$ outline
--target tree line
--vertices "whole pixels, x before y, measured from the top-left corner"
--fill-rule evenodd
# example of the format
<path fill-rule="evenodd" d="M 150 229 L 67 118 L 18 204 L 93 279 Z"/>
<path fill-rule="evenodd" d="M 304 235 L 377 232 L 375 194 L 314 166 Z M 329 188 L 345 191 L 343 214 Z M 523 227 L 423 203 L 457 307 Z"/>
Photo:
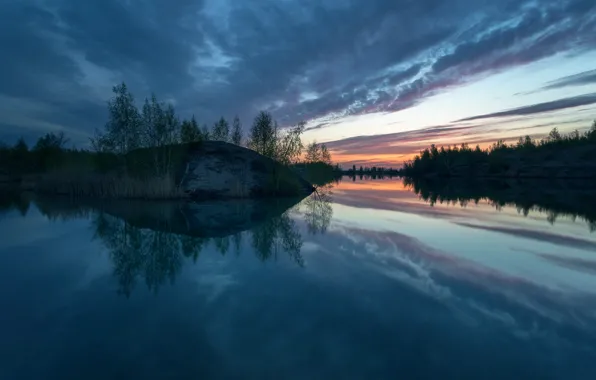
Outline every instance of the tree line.
<path fill-rule="evenodd" d="M 400 171 L 391 167 L 389 168 L 373 166 L 371 167 L 364 167 L 360 165 L 358 169 L 354 164 L 351 169 L 345 170 L 342 172 L 346 175 L 353 177 L 359 176 L 362 178 L 364 177 L 376 179 L 377 178 L 391 177 L 399 175 Z"/>
<path fill-rule="evenodd" d="M 592 166 L 596 158 L 596 120 L 589 130 L 581 134 L 578 130 L 566 135 L 561 134 L 557 128 L 552 129 L 548 135 L 541 139 L 534 139 L 529 136 L 521 137 L 516 143 L 508 144 L 503 140 L 499 140 L 486 149 L 481 149 L 478 145 L 473 149 L 466 143 L 456 146 L 438 147 L 434 144 L 420 152 L 413 160 L 405 163 L 401 172 L 406 176 L 412 177 L 433 175 L 446 177 L 455 176 L 500 176 L 504 175 L 533 176 L 539 177 L 548 175 L 543 171 L 550 167 L 572 167 L 579 168 Z"/>
<path fill-rule="evenodd" d="M 207 141 L 222 141 L 246 147 L 286 165 L 294 165 L 300 163 L 323 163 L 331 166 L 331 155 L 325 144 L 310 143 L 306 147 L 302 141 L 302 135 L 305 129 L 305 122 L 300 122 L 291 128 L 280 128 L 270 113 L 262 111 L 255 117 L 245 137 L 238 115 L 234 117 L 231 124 L 222 116 L 210 128 L 204 123 L 201 127 L 193 114 L 188 120 L 178 116 L 172 104 L 159 101 L 154 94 L 144 100 L 143 104 L 140 108 L 136 106 L 135 98 L 124 82 L 113 87 L 113 96 L 108 102 L 108 120 L 103 129 L 96 130 L 90 141 L 91 149 L 67 148 L 68 141 L 63 132 L 56 133 L 50 132 L 43 136 L 30 148 L 21 137 L 13 146 L 0 143 L 0 172 L 10 175 L 17 175 L 42 172 L 67 166 L 84 166 L 93 165 L 100 168 L 109 168 L 121 164 L 125 157 L 132 157 L 136 164 L 143 160 L 143 165 L 151 168 L 149 175 L 167 175 L 175 162 L 176 146 Z M 136 155 L 132 152 L 147 150 L 150 154 Z"/>

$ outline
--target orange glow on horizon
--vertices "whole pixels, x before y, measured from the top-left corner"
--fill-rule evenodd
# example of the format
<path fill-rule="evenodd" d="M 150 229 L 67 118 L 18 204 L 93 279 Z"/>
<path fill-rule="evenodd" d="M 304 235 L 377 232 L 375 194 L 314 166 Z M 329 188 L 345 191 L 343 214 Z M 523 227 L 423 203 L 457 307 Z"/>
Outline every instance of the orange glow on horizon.
<path fill-rule="evenodd" d="M 342 165 L 347 169 L 353 165 L 356 165 L 357 169 L 361 166 L 366 167 L 376 166 L 399 168 L 406 162 L 413 160 L 423 149 L 413 146 L 410 153 L 404 154 L 385 154 L 381 153 L 372 155 L 364 154 L 351 153 L 343 151 L 338 151 L 330 150 L 333 161 Z M 470 148 L 475 149 L 477 144 L 483 151 L 487 149 L 499 139 L 495 139 L 495 141 L 490 143 L 469 144 Z M 453 146 L 455 145 L 459 147 L 465 141 L 457 143 L 452 142 L 446 143 L 434 143 L 438 148 L 443 147 Z M 505 143 L 509 144 L 514 143 L 518 139 L 504 139 Z M 433 143 L 429 143 L 427 147 L 430 147 Z M 402 145 L 407 147 L 407 144 Z"/>
<path fill-rule="evenodd" d="M 334 191 L 350 190 L 362 190 L 363 188 L 369 191 L 382 191 L 405 192 L 411 193 L 410 189 L 404 185 L 403 181 L 399 179 L 387 180 L 357 180 L 353 182 L 351 180 L 345 179 L 340 182 L 334 189 Z"/>

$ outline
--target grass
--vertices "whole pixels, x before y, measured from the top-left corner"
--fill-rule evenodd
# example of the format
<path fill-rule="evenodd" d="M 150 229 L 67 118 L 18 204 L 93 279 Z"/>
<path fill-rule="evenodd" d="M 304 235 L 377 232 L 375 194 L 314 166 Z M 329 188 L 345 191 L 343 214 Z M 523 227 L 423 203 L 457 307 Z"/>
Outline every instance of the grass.
<path fill-rule="evenodd" d="M 73 197 L 113 198 L 132 199 L 150 199 L 154 200 L 187 198 L 187 196 L 176 184 L 173 176 L 168 173 L 162 176 L 142 178 L 130 176 L 125 174 L 80 173 L 76 174 L 71 172 L 55 171 L 41 175 L 34 190 L 39 193 L 65 195 Z"/>
<path fill-rule="evenodd" d="M 0 183 L 5 184 L 12 182 L 17 188 L 47 194 L 53 194 L 74 197 L 87 197 L 107 199 L 147 199 L 155 200 L 216 197 L 219 191 L 228 198 L 270 197 L 292 195 L 304 195 L 310 187 L 291 169 L 269 158 L 259 156 L 254 152 L 230 144 L 204 143 L 189 143 L 161 147 L 136 149 L 124 155 L 71 150 L 59 148 L 45 152 L 10 149 L 0 152 Z M 209 189 L 201 193 L 201 188 L 189 194 L 185 190 L 186 163 L 193 157 L 215 155 L 224 169 L 227 165 L 231 171 L 237 171 L 222 184 L 222 190 Z M 235 163 L 250 160 L 255 167 L 245 168 Z M 16 162 L 23 163 L 18 168 Z"/>

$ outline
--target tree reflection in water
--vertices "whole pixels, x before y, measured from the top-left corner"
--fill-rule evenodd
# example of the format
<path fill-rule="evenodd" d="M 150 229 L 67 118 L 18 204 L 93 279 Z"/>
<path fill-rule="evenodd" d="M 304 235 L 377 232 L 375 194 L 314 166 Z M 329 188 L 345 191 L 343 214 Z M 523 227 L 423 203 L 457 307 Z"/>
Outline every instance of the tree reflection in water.
<path fill-rule="evenodd" d="M 13 210 L 17 210 L 21 216 L 26 216 L 30 206 L 30 200 L 27 195 L 13 189 L 9 188 L 4 188 L 0 187 L 0 218 L 7 213 Z"/>
<path fill-rule="evenodd" d="M 585 221 L 592 232 L 596 231 L 596 185 L 593 181 L 567 180 L 556 181 L 511 179 L 505 180 L 488 179 L 482 180 L 465 180 L 461 179 L 441 180 L 417 180 L 405 178 L 403 183 L 412 189 L 423 200 L 427 202 L 432 206 L 438 203 L 460 204 L 463 208 L 470 202 L 477 204 L 483 199 L 500 211 L 505 206 L 515 207 L 518 212 L 526 216 L 532 211 L 537 211 L 546 214 L 549 222 L 553 224 L 561 217 L 567 217 L 574 221 L 578 218 Z"/>
<path fill-rule="evenodd" d="M 333 184 L 329 184 L 317 188 L 313 194 L 303 201 L 305 220 L 307 224 L 308 232 L 312 234 L 325 233 L 329 225 L 332 218 L 333 210 L 331 204 L 331 199 Z"/>
<path fill-rule="evenodd" d="M 260 261 L 276 260 L 281 255 L 287 254 L 299 267 L 305 265 L 301 252 L 303 239 L 292 213 L 304 206 L 306 227 L 308 233 L 324 233 L 330 223 L 332 211 L 328 188 L 323 188 L 300 204 L 298 199 L 211 202 L 205 203 L 122 201 L 102 202 L 98 201 L 76 202 L 66 198 L 52 198 L 36 197 L 33 201 L 42 214 L 50 220 L 84 218 L 90 219 L 95 239 L 99 240 L 107 249 L 114 268 L 114 274 L 118 281 L 118 292 L 129 297 L 139 281 L 143 281 L 151 291 L 156 292 L 167 282 L 173 283 L 185 260 L 198 261 L 202 252 L 210 245 L 223 256 L 229 253 L 241 254 L 243 243 L 251 246 Z M 28 210 L 29 199 L 13 196 L 0 200 L 5 209 Z"/>

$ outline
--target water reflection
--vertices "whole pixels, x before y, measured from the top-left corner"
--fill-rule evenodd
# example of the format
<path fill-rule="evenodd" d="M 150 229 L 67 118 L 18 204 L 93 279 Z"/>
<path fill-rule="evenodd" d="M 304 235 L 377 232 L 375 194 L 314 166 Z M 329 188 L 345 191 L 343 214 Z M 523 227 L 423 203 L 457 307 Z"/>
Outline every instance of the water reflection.
<path fill-rule="evenodd" d="M 30 200 L 26 195 L 14 190 L 7 188 L 0 188 L 0 218 L 5 214 L 15 209 L 23 216 L 26 216 L 30 206 Z"/>
<path fill-rule="evenodd" d="M 308 229 L 308 232 L 312 234 L 325 233 L 331 221 L 333 214 L 333 209 L 331 205 L 332 197 L 331 199 L 333 185 L 331 184 L 330 184 L 316 188 L 318 189 L 302 202 L 304 209 L 304 214 Z"/>
<path fill-rule="evenodd" d="M 9 214 L 0 228 L 8 240 L 0 249 L 2 286 L 8 290 L 0 299 L 3 315 L 1 332 L 6 347 L 0 367 L 0 378 L 87 379 L 90 372 L 98 378 L 157 377 L 198 378 L 326 378 L 332 372 L 339 378 L 394 378 L 397 372 L 407 378 L 537 378 L 588 379 L 593 372 L 596 355 L 596 284 L 593 236 L 582 226 L 558 223 L 556 228 L 507 212 L 498 212 L 483 203 L 478 207 L 431 207 L 398 181 L 381 180 L 363 183 L 345 180 L 336 188 L 322 187 L 313 197 L 302 201 L 191 204 L 130 202 L 84 204 L 63 199 L 34 199 L 15 197 L 2 203 Z M 122 294 L 133 294 L 129 299 L 115 294 L 114 283 Z M 52 220 L 74 220 L 49 224 L 41 214 Z M 20 217 L 18 207 L 26 211 L 27 218 Z"/>
<path fill-rule="evenodd" d="M 454 180 L 420 180 L 404 179 L 404 184 L 415 192 L 419 197 L 433 206 L 438 203 L 458 204 L 464 207 L 471 202 L 477 204 L 482 200 L 486 200 L 499 211 L 506 206 L 511 206 L 516 208 L 518 212 L 527 217 L 531 210 L 546 213 L 548 221 L 553 224 L 561 217 L 568 217 L 574 220 L 579 219 L 585 221 L 592 232 L 596 231 L 596 183 L 581 181 L 563 181 L 559 182 L 538 180 L 496 180 L 476 181 Z"/>
<path fill-rule="evenodd" d="M 6 212 L 15 208 L 24 216 L 32 203 L 48 220 L 90 219 L 95 236 L 107 249 L 114 268 L 114 274 L 118 280 L 118 292 L 129 297 L 138 282 L 143 280 L 148 288 L 156 293 L 162 284 L 174 282 L 186 259 L 196 262 L 205 248 L 211 245 L 223 256 L 231 252 L 239 255 L 244 241 L 249 244 L 258 259 L 262 261 L 276 260 L 282 254 L 288 255 L 295 264 L 303 266 L 304 260 L 301 254 L 303 238 L 291 214 L 304 208 L 308 233 L 324 233 L 333 215 L 330 203 L 330 185 L 320 189 L 300 204 L 301 199 L 289 198 L 270 200 L 240 200 L 199 203 L 185 202 L 103 201 L 76 201 L 66 198 L 34 197 L 16 193 L 8 193 L 1 197 L 0 209 Z"/>

